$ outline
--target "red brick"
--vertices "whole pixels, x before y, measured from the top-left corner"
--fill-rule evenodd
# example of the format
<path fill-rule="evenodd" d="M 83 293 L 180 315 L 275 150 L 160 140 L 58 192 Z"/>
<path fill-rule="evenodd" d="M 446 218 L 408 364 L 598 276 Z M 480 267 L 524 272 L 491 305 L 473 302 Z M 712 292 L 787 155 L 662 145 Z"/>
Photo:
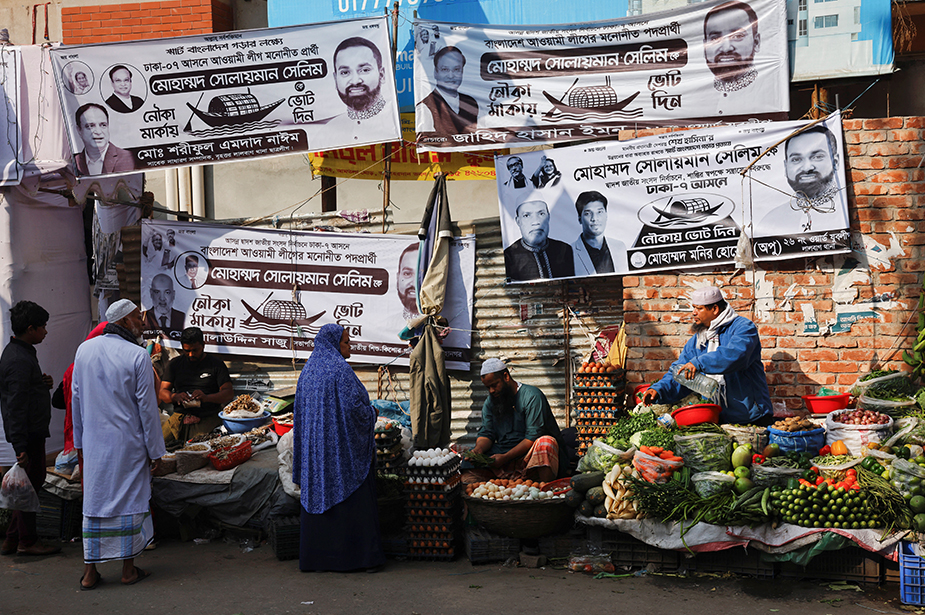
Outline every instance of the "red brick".
<path fill-rule="evenodd" d="M 852 156 L 850 151 L 849 153 L 848 164 L 851 169 L 881 169 L 885 168 L 885 160 L 889 160 L 884 158 L 864 156 Z"/>
<path fill-rule="evenodd" d="M 905 155 L 913 152 L 913 148 L 908 142 L 887 142 L 885 143 L 873 143 L 868 146 L 867 150 L 867 154 L 871 156 L 886 156 Z"/>
<path fill-rule="evenodd" d="M 862 221 L 887 221 L 893 219 L 893 212 L 888 209 L 859 209 L 857 212 L 858 219 Z"/>
<path fill-rule="evenodd" d="M 87 33 L 94 37 L 109 35 L 114 33 L 111 28 L 95 28 L 91 30 Z"/>
<path fill-rule="evenodd" d="M 176 24 L 183 23 L 184 20 L 179 16 L 164 16 L 161 21 L 164 24 Z"/>
<path fill-rule="evenodd" d="M 853 362 L 839 361 L 841 362 L 819 362 L 819 370 L 823 372 L 840 373 L 856 373 L 858 370 L 858 364 Z"/>
<path fill-rule="evenodd" d="M 878 173 L 867 178 L 867 181 L 879 183 L 896 183 L 909 181 L 910 177 L 909 171 L 896 169 L 888 171 Z"/>
<path fill-rule="evenodd" d="M 896 221 L 912 221 L 925 220 L 925 210 L 918 208 L 911 208 L 907 209 L 898 210 L 894 213 Z"/>
<path fill-rule="evenodd" d="M 846 132 L 851 131 L 858 131 L 863 129 L 863 124 L 864 120 L 860 119 L 845 119 L 841 122 L 843 123 L 843 127 Z"/>
<path fill-rule="evenodd" d="M 783 337 L 778 340 L 778 345 L 782 348 L 815 348 L 817 345 L 817 340 L 822 339 L 815 336 L 808 336 L 798 335 L 791 337 Z"/>
<path fill-rule="evenodd" d="M 863 126 L 865 130 L 892 129 L 902 128 L 904 123 L 902 117 L 892 117 L 888 118 L 883 118 L 867 119 L 863 120 Z"/>
<path fill-rule="evenodd" d="M 98 6 L 85 6 L 80 8 L 80 12 L 85 13 L 99 13 L 100 11 L 100 7 Z"/>
<path fill-rule="evenodd" d="M 849 386 L 855 384 L 859 377 L 855 374 L 839 374 L 837 377 L 837 383 L 842 386 Z"/>
<path fill-rule="evenodd" d="M 925 128 L 925 117 L 907 117 L 903 119 L 905 119 L 904 126 L 907 128 L 916 128 L 921 129 Z"/>
<path fill-rule="evenodd" d="M 896 208 L 912 207 L 912 204 L 907 196 L 878 196 L 868 200 L 870 200 L 871 207 Z"/>
<path fill-rule="evenodd" d="M 624 289 L 623 294 L 624 299 L 653 299 L 659 297 L 659 291 L 655 288 L 650 288 L 638 287 L 631 289 Z"/>
<path fill-rule="evenodd" d="M 138 25 L 131 28 L 133 34 L 140 34 L 153 32 L 153 27 L 149 26 Z"/>
<path fill-rule="evenodd" d="M 878 184 L 864 182 L 866 183 L 854 183 L 854 191 L 856 195 L 881 195 L 890 194 L 889 188 L 886 186 Z"/>
<path fill-rule="evenodd" d="M 837 361 L 839 357 L 837 352 L 833 350 L 823 349 L 813 349 L 811 350 L 800 350 L 798 353 L 798 358 L 800 362 L 811 361 Z"/>
<path fill-rule="evenodd" d="M 112 28 L 112 34 L 118 34 L 123 35 L 132 33 L 132 28 L 129 26 L 121 26 Z"/>
<path fill-rule="evenodd" d="M 895 141 L 918 141 L 923 138 L 920 130 L 910 129 L 904 130 L 895 130 L 891 131 L 891 138 Z"/>
<path fill-rule="evenodd" d="M 866 131 L 854 133 L 848 133 L 857 139 L 849 142 L 860 143 L 873 143 L 886 141 L 887 135 L 886 131 L 881 130 L 879 131 Z"/>

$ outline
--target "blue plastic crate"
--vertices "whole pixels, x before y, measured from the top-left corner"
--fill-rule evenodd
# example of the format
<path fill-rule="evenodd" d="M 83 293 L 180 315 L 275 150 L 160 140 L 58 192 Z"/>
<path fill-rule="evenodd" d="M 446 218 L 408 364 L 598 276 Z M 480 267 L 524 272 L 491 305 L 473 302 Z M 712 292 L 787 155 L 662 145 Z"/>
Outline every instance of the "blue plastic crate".
<path fill-rule="evenodd" d="M 915 554 L 911 543 L 903 541 L 899 552 L 900 566 L 900 577 L 901 603 L 915 605 L 925 604 L 925 560 Z"/>

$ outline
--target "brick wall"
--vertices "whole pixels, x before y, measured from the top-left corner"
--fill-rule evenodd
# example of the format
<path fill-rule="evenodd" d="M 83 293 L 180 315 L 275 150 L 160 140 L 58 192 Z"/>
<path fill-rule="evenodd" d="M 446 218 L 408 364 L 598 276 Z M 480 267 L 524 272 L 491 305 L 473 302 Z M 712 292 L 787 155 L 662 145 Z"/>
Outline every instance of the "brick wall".
<path fill-rule="evenodd" d="M 230 6 L 219 0 L 172 0 L 159 2 L 143 2 L 62 8 L 62 39 L 65 44 L 84 44 L 170 37 L 233 30 L 233 14 Z"/>
<path fill-rule="evenodd" d="M 871 240 L 900 254 L 883 259 L 873 258 L 868 264 L 859 264 L 855 281 L 849 287 L 860 301 L 876 296 L 897 302 L 896 306 L 881 311 L 882 319 L 864 319 L 852 325 L 849 332 L 813 336 L 804 334 L 802 303 L 811 303 L 820 327 L 835 318 L 833 291 L 836 275 L 832 257 L 764 263 L 756 278 L 726 267 L 707 274 L 672 272 L 624 277 L 624 312 L 629 344 L 628 364 L 636 383 L 651 382 L 663 376 L 690 336 L 690 311 L 686 296 L 692 288 L 711 282 L 723 288 L 736 312 L 755 321 L 759 329 L 772 400 L 785 402 L 790 410 L 804 407 L 800 396 L 815 393 L 821 384 L 846 391 L 859 375 L 872 369 L 903 368 L 901 355 L 915 336 L 917 303 L 925 267 L 925 164 L 921 164 L 925 153 L 925 117 L 844 120 L 850 224 L 856 248 Z M 771 298 L 774 305 L 767 311 L 757 309 Z M 638 137 L 660 131 L 639 131 Z"/>

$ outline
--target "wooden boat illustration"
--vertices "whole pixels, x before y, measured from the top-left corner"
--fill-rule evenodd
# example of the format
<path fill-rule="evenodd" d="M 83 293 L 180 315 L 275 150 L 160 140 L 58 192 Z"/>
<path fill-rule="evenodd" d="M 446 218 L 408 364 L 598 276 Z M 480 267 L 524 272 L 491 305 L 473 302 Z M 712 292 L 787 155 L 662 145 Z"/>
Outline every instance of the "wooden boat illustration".
<path fill-rule="evenodd" d="M 656 223 L 661 222 L 663 218 L 670 220 L 689 219 L 694 218 L 703 219 L 719 210 L 723 203 L 721 203 L 712 207 L 707 200 L 702 198 L 692 198 L 694 199 L 676 200 L 670 201 L 667 207 L 663 209 L 653 206 L 653 209 L 660 215 L 654 222 Z"/>
<path fill-rule="evenodd" d="M 213 128 L 217 127 L 243 124 L 261 120 L 285 101 L 284 98 L 269 104 L 260 106 L 258 99 L 248 91 L 247 93 L 227 94 L 213 97 L 209 103 L 207 111 L 201 110 L 188 102 L 186 104 L 196 116 Z M 186 129 L 189 130 L 189 123 Z"/>
<path fill-rule="evenodd" d="M 545 114 L 548 118 L 556 111 L 566 114 L 585 115 L 589 113 L 604 114 L 622 111 L 639 96 L 639 91 L 625 98 L 621 102 L 610 84 L 610 77 L 608 76 L 603 86 L 587 86 L 576 88 L 577 78 L 564 94 L 561 99 L 557 99 L 545 91 L 541 92 L 554 107 Z M 565 103 L 567 97 L 569 103 Z"/>
<path fill-rule="evenodd" d="M 273 300 L 266 301 L 256 309 L 250 306 L 246 301 L 242 300 L 242 303 L 249 313 L 249 317 L 243 322 L 248 324 L 252 321 L 267 325 L 288 325 L 307 326 L 313 323 L 326 313 L 325 310 L 307 318 L 305 308 L 300 302 Z"/>

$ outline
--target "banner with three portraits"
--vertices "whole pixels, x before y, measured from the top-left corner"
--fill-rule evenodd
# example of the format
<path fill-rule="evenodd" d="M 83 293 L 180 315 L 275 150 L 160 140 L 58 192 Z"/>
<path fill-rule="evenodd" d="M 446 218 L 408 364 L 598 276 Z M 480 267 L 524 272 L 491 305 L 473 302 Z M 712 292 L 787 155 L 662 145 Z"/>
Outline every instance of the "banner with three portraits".
<path fill-rule="evenodd" d="M 512 282 L 704 267 L 734 263 L 741 247 L 758 262 L 850 252 L 841 116 L 836 112 L 821 122 L 766 122 L 680 131 L 625 141 L 610 141 L 496 157 L 506 275 Z M 743 230 L 750 242 L 739 246 Z"/>
<path fill-rule="evenodd" d="M 415 32 L 430 33 L 425 46 L 417 36 L 414 60 L 417 144 L 420 150 L 449 151 L 478 150 L 613 138 L 622 129 L 643 127 L 744 121 L 750 119 L 785 119 L 789 106 L 789 88 L 785 2 L 778 0 L 732 0 L 691 4 L 679 9 L 617 20 L 564 25 L 522 26 L 489 26 L 416 20 Z"/>
<path fill-rule="evenodd" d="M 219 162 L 341 148 L 399 140 L 401 136 L 387 19 L 380 17 L 330 23 L 108 44 L 63 47 L 52 50 L 54 72 L 77 170 L 80 176 L 116 175 L 156 168 Z"/>

